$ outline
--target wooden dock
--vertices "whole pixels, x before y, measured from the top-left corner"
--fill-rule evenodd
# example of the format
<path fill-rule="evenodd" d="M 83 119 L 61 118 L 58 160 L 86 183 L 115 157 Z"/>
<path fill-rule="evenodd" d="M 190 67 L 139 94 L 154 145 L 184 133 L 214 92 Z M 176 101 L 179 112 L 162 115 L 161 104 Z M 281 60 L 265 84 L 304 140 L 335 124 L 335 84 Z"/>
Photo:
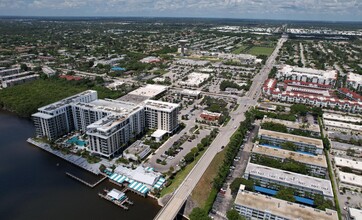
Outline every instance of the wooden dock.
<path fill-rule="evenodd" d="M 108 196 L 101 193 L 98 193 L 99 196 L 104 199 L 111 202 L 124 209 L 124 210 L 128 210 L 130 208 L 125 205 L 125 204 L 132 205 L 133 205 L 133 202 L 129 200 L 130 199 L 126 197 L 125 199 L 121 201 L 115 200 Z M 105 192 L 107 192 L 106 190 Z"/>
<path fill-rule="evenodd" d="M 77 180 L 82 183 L 86 185 L 91 188 L 93 188 L 99 184 L 106 179 L 107 179 L 107 176 L 105 176 L 101 179 L 95 183 L 92 184 L 87 182 L 87 181 L 84 180 L 68 172 L 66 172 L 66 175 L 76 180 Z"/>

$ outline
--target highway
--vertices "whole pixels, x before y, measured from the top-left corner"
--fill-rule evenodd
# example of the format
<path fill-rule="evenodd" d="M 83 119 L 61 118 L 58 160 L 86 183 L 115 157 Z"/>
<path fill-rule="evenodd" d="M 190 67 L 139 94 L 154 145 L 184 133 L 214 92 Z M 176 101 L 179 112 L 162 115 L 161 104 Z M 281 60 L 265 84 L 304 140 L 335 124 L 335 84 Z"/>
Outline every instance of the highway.
<path fill-rule="evenodd" d="M 174 219 L 192 191 L 215 156 L 221 150 L 222 146 L 226 146 L 228 143 L 230 138 L 240 124 L 245 118 L 244 113 L 248 110 L 250 106 L 255 106 L 261 93 L 260 89 L 263 83 L 267 78 L 270 71 L 274 64 L 276 56 L 278 55 L 278 51 L 286 40 L 285 38 L 281 38 L 278 42 L 276 48 L 266 62 L 264 66 L 261 70 L 255 77 L 247 95 L 238 99 L 239 106 L 236 110 L 230 113 L 231 119 L 228 124 L 220 129 L 220 132 L 201 158 L 178 188 L 172 195 L 170 199 L 155 217 L 154 220 L 170 220 Z"/>

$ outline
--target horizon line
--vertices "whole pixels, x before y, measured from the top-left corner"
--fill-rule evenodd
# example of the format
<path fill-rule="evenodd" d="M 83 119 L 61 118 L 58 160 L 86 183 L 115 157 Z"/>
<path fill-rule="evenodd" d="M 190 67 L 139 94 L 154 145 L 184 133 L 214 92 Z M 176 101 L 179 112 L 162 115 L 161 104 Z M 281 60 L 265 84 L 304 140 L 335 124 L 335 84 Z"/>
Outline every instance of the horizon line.
<path fill-rule="evenodd" d="M 311 22 L 334 23 L 362 23 L 362 19 L 361 21 L 347 20 L 317 20 L 309 19 L 311 20 L 305 19 L 288 19 L 266 18 L 245 18 L 223 17 L 202 17 L 186 16 L 182 17 L 178 16 L 179 17 L 165 16 L 135 16 L 129 15 L 125 16 L 121 16 L 97 15 L 0 15 L 0 18 L 146 18 L 150 19 L 155 18 L 161 18 L 184 19 L 217 19 L 240 20 L 245 20 L 268 21 L 286 21 L 307 22 Z"/>

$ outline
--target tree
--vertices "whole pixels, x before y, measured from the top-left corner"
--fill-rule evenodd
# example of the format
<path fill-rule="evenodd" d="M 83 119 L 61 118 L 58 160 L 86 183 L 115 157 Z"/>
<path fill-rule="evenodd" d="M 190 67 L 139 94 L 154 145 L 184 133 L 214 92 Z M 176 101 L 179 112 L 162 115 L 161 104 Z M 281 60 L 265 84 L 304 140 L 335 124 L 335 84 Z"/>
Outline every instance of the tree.
<path fill-rule="evenodd" d="M 230 209 L 232 210 L 227 211 L 226 215 L 228 220 L 245 220 L 245 218 L 240 215 L 235 209 Z"/>
<path fill-rule="evenodd" d="M 238 192 L 240 186 L 243 181 L 243 179 L 241 178 L 235 178 L 231 184 L 230 185 L 231 192 L 233 193 L 233 194 Z"/>
<path fill-rule="evenodd" d="M 301 104 L 293 104 L 290 108 L 292 114 L 297 114 L 301 116 L 306 116 L 307 112 L 308 114 L 309 108 L 309 107 L 305 105 Z"/>
<path fill-rule="evenodd" d="M 190 220 L 211 220 L 211 219 L 208 215 L 208 214 L 205 210 L 198 207 L 197 207 L 193 209 L 189 217 L 190 217 Z"/>
<path fill-rule="evenodd" d="M 20 69 L 24 71 L 28 71 L 28 66 L 25 64 L 21 64 L 20 67 Z"/>
<path fill-rule="evenodd" d="M 294 191 L 290 188 L 280 188 L 280 189 L 277 193 L 275 197 L 279 199 L 286 200 L 286 201 L 295 202 L 294 193 Z"/>

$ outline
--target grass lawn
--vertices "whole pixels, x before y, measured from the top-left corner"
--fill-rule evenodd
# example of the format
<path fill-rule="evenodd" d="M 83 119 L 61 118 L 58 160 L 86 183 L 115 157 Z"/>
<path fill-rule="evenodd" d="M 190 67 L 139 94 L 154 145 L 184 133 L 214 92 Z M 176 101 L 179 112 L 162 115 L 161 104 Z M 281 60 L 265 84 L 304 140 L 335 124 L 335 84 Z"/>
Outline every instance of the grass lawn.
<path fill-rule="evenodd" d="M 243 52 L 247 47 L 242 45 L 240 46 L 236 49 L 231 52 L 234 54 L 239 54 Z"/>
<path fill-rule="evenodd" d="M 213 184 L 212 182 L 215 176 L 217 175 L 219 168 L 223 163 L 224 158 L 227 150 L 223 150 L 216 155 L 210 164 L 192 192 L 192 199 L 197 205 L 199 207 L 203 208 L 205 205 L 212 189 L 213 189 Z"/>
<path fill-rule="evenodd" d="M 255 56 L 262 55 L 270 56 L 274 49 L 274 47 L 268 48 L 270 47 L 261 47 L 256 46 L 252 47 L 249 51 L 247 51 L 248 54 L 257 55 Z"/>
<path fill-rule="evenodd" d="M 171 193 L 179 187 L 179 186 L 186 177 L 190 172 L 193 168 L 204 153 L 207 150 L 205 149 L 204 151 L 200 152 L 193 162 L 188 165 L 182 170 L 177 173 L 175 177 L 172 181 L 172 184 L 165 188 L 161 191 L 160 196 L 161 197 L 165 196 L 167 194 Z"/>

